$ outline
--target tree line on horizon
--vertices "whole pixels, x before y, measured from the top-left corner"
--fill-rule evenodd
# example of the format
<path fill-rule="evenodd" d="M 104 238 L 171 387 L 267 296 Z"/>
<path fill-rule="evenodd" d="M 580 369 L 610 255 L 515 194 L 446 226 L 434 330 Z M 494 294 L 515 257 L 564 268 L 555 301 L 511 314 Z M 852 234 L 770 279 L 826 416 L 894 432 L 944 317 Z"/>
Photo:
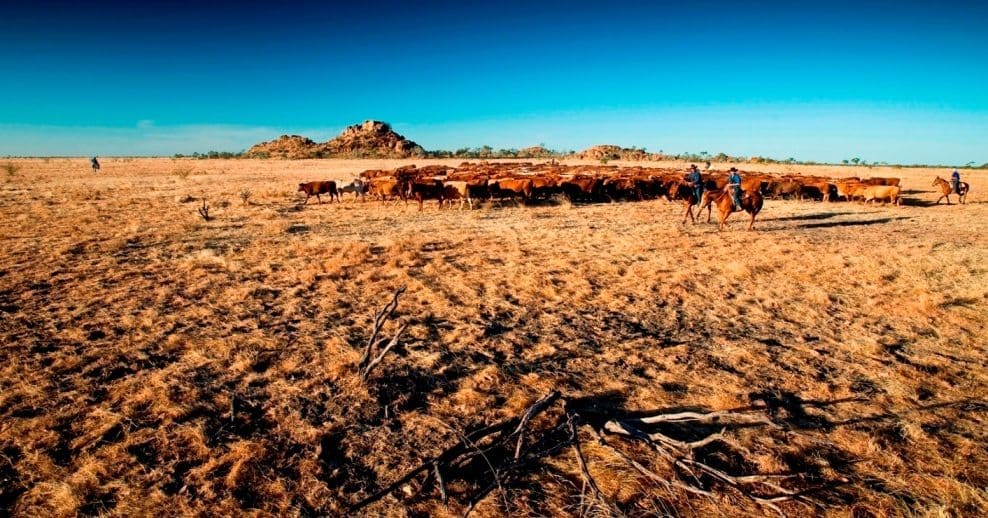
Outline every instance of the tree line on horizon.
<path fill-rule="evenodd" d="M 754 156 L 749 157 L 733 156 L 723 153 L 711 154 L 705 151 L 694 153 L 687 152 L 675 154 L 655 153 L 647 153 L 644 147 L 620 148 L 625 151 L 649 157 L 638 161 L 671 160 L 695 162 L 780 164 L 789 165 L 837 165 L 873 167 L 877 166 L 902 167 L 954 167 L 970 169 L 988 169 L 988 163 L 977 165 L 972 160 L 962 165 L 926 164 L 899 164 L 882 161 L 870 162 L 859 157 L 844 159 L 839 163 L 798 160 L 792 157 L 780 159 L 770 157 Z M 414 147 L 409 158 L 444 159 L 454 158 L 469 159 L 559 159 L 576 157 L 579 153 L 573 150 L 561 151 L 546 148 L 542 145 L 526 148 L 506 148 L 496 149 L 488 145 L 476 147 L 464 147 L 453 150 L 425 150 L 419 146 Z M 245 151 L 235 152 L 211 150 L 207 152 L 194 152 L 190 154 L 175 153 L 172 158 L 181 159 L 234 159 L 245 158 Z M 364 159 L 386 158 L 371 150 L 363 152 L 354 152 L 348 156 L 339 158 Z M 602 164 L 622 158 L 616 157 L 607 157 L 599 159 Z M 256 158 L 269 158 L 264 155 Z"/>

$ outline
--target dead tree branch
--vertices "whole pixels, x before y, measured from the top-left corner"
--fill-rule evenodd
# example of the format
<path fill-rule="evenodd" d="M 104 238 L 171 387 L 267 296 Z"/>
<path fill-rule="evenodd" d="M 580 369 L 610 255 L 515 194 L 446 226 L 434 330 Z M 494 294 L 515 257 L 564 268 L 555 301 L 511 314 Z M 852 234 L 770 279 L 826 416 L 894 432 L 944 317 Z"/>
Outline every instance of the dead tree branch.
<path fill-rule="evenodd" d="M 403 333 L 407 327 L 407 324 L 403 324 L 396 332 L 388 344 L 382 349 L 378 355 L 363 368 L 361 375 L 362 380 L 366 380 L 369 376 L 371 371 L 382 361 L 384 357 L 398 342 Z"/>
<path fill-rule="evenodd" d="M 508 478 L 551 456 L 570 443 L 568 439 L 556 440 L 554 433 L 565 429 L 567 422 L 560 423 L 546 434 L 552 437 L 548 440 L 531 441 L 530 451 L 523 451 L 518 457 L 514 456 L 519 438 L 533 418 L 549 409 L 560 397 L 559 392 L 553 392 L 533 403 L 520 415 L 468 433 L 461 433 L 454 429 L 459 441 L 438 455 L 425 461 L 386 487 L 370 495 L 351 507 L 351 512 L 355 512 L 380 499 L 425 473 L 419 492 L 429 488 L 434 481 L 438 485 L 441 498 L 448 499 L 449 481 L 474 479 L 484 473 L 482 480 L 486 479 L 488 472 L 492 479 L 470 495 L 462 495 L 467 504 L 466 513 L 470 512 L 477 503 L 493 490 L 500 487 L 503 505 L 508 506 L 503 485 Z M 478 473 L 477 462 L 482 462 L 483 469 Z"/>
<path fill-rule="evenodd" d="M 433 494 L 445 503 L 458 501 L 467 515 L 493 491 L 498 491 L 497 505 L 510 512 L 506 490 L 515 482 L 564 449 L 572 448 L 583 484 L 583 495 L 590 494 L 594 502 L 615 516 L 623 512 L 601 489 L 592 475 L 579 438 L 580 426 L 586 426 L 603 447 L 649 480 L 669 490 L 710 498 L 727 487 L 757 504 L 781 514 L 779 503 L 793 501 L 826 507 L 810 496 L 825 486 L 807 487 L 803 484 L 794 485 L 787 481 L 806 481 L 798 474 L 729 473 L 726 469 L 709 465 L 693 451 L 698 448 L 730 448 L 739 455 L 751 455 L 734 443 L 728 431 L 753 426 L 776 426 L 765 417 L 737 412 L 684 412 L 648 415 L 613 410 L 595 411 L 586 420 L 576 411 L 569 408 L 565 399 L 561 410 L 551 410 L 554 420 L 535 419 L 547 414 L 562 397 L 557 390 L 537 400 L 516 416 L 468 433 L 449 427 L 457 436 L 456 442 L 435 457 L 428 459 L 390 484 L 353 505 L 350 510 L 355 512 L 410 484 L 416 499 Z M 651 459 L 637 459 L 620 449 L 618 441 L 641 441 L 657 454 Z M 395 299 L 378 314 L 376 321 L 382 324 L 393 309 Z M 368 360 L 367 366 L 372 369 L 390 348 L 390 344 L 373 360 Z M 676 430 L 676 437 L 655 428 L 671 427 Z M 695 440 L 680 440 L 680 431 Z M 666 474 L 656 468 L 660 463 L 666 465 Z"/>
<path fill-rule="evenodd" d="M 362 370 L 370 360 L 372 351 L 377 346 L 382 342 L 378 342 L 377 339 L 383 325 L 392 315 L 396 309 L 398 304 L 398 299 L 406 290 L 408 286 L 401 286 L 396 291 L 390 301 L 376 314 L 370 337 L 366 343 L 364 353 L 358 365 L 358 367 Z"/>
<path fill-rule="evenodd" d="M 202 203 L 202 204 L 197 210 L 200 216 L 206 221 L 210 221 L 211 217 L 209 214 L 210 209 L 204 197 Z"/>
<path fill-rule="evenodd" d="M 406 290 L 407 286 L 401 286 L 394 293 L 391 300 L 380 309 L 375 317 L 370 337 L 366 343 L 362 357 L 358 364 L 358 369 L 361 374 L 361 379 L 366 381 L 372 369 L 382 361 L 387 352 L 397 344 L 401 336 L 407 327 L 407 324 L 402 324 L 385 347 L 372 359 L 373 351 L 389 340 L 383 337 L 379 338 L 382 327 L 393 315 L 398 305 L 398 299 Z"/>

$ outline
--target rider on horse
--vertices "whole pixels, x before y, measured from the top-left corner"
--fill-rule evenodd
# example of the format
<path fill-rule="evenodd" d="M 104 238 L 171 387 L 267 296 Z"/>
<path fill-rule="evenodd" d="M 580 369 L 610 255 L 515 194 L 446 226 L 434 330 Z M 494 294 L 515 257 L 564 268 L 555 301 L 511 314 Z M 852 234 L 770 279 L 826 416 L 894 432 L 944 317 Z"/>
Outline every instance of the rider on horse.
<path fill-rule="evenodd" d="M 691 170 L 687 175 L 685 179 L 690 183 L 694 190 L 696 198 L 698 204 L 702 198 L 704 187 L 702 177 L 698 167 L 694 164 L 691 165 Z"/>
<path fill-rule="evenodd" d="M 953 192 L 959 195 L 961 194 L 960 189 L 960 176 L 958 171 L 954 168 L 951 178 L 951 183 Z"/>
<path fill-rule="evenodd" d="M 741 179 L 740 175 L 735 167 L 731 167 L 727 180 L 728 181 L 727 186 L 730 190 L 734 206 L 733 210 L 736 211 L 742 210 L 741 201 Z"/>
<path fill-rule="evenodd" d="M 95 172 L 99 171 L 100 167 L 100 165 L 97 159 L 98 158 L 94 156 L 91 160 L 91 164 L 93 171 L 94 172 Z"/>

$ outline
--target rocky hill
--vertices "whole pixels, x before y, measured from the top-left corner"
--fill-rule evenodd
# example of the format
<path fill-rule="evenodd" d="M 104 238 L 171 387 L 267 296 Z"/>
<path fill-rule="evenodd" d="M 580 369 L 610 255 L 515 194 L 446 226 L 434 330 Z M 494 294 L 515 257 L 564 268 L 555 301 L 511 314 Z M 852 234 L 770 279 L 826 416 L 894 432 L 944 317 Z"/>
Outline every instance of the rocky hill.
<path fill-rule="evenodd" d="M 308 158 L 312 156 L 313 150 L 319 145 L 311 139 L 297 135 L 282 135 L 278 139 L 258 144 L 253 146 L 246 152 L 246 156 L 254 158 L 276 158 L 295 159 Z"/>
<path fill-rule="evenodd" d="M 615 145 L 595 145 L 576 154 L 576 158 L 590 160 L 615 160 L 636 161 L 661 159 L 661 155 L 647 153 L 644 149 L 632 148 L 625 148 Z"/>
<path fill-rule="evenodd" d="M 368 120 L 362 124 L 349 126 L 340 135 L 324 144 L 323 149 L 326 156 L 341 157 L 359 157 L 363 156 L 389 158 L 404 158 L 425 153 L 418 144 L 393 131 L 389 124 L 383 122 Z"/>
<path fill-rule="evenodd" d="M 338 136 L 324 143 L 318 143 L 310 139 L 296 135 L 284 135 L 275 140 L 261 143 L 251 147 L 244 155 L 251 158 L 285 158 L 289 159 L 312 158 L 405 158 L 419 156 L 424 156 L 424 150 L 416 143 L 395 132 L 388 124 L 380 121 L 368 120 L 361 124 L 349 126 Z"/>

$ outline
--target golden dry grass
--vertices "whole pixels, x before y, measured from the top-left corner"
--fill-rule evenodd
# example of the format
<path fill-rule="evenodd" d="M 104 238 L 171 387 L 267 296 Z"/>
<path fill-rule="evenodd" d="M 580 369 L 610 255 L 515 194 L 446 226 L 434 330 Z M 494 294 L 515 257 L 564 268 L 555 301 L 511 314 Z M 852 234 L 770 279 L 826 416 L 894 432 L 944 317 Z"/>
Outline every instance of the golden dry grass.
<path fill-rule="evenodd" d="M 351 178 L 363 169 L 395 167 L 409 161 L 312 161 L 108 159 L 94 176 L 85 159 L 10 160 L 21 168 L 0 180 L 0 342 L 0 512 L 29 516 L 188 514 L 345 514 L 347 507 L 457 440 L 453 431 L 515 415 L 551 389 L 633 410 L 691 407 L 720 410 L 761 402 L 786 432 L 754 428 L 731 431 L 748 467 L 765 473 L 796 472 L 844 484 L 824 490 L 829 509 L 782 503 L 786 514 L 969 516 L 988 514 L 986 366 L 988 181 L 984 172 L 967 173 L 972 191 L 967 206 L 926 206 L 936 198 L 929 183 L 944 170 L 747 165 L 768 172 L 903 177 L 906 207 L 769 200 L 752 233 L 736 214 L 727 233 L 711 225 L 680 225 L 681 206 L 663 201 L 575 206 L 489 207 L 463 212 L 371 202 L 298 206 L 298 181 Z M 655 485 L 585 437 L 588 465 L 606 495 L 629 515 L 759 515 L 770 512 L 726 488 L 713 499 L 674 493 Z M 567 449 L 506 489 L 514 515 L 576 515 L 587 503 L 574 457 Z M 354 370 L 375 312 L 399 285 L 408 285 L 397 316 L 411 325 L 402 344 L 364 384 Z M 437 498 L 408 500 L 399 492 L 364 510 L 369 515 L 460 514 L 461 502 L 444 509 Z M 496 491 L 477 506 L 478 516 L 503 514 Z M 215 219 L 205 223 L 194 210 L 204 196 Z M 648 460 L 646 448 L 627 451 Z"/>

